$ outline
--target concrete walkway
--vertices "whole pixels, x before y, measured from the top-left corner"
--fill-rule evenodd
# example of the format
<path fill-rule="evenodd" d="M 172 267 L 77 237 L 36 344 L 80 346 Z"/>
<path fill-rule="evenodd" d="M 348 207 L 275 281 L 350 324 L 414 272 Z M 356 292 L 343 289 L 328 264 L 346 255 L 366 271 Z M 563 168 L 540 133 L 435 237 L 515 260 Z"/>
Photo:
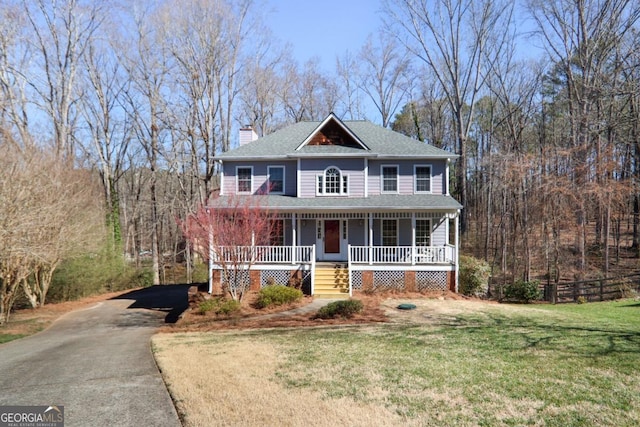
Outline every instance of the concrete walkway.
<path fill-rule="evenodd" d="M 124 295 L 115 300 L 106 301 L 86 309 L 70 313 L 59 319 L 46 331 L 27 338 L 0 345 L 0 405 L 63 405 L 65 412 L 65 426 L 181 426 L 172 402 L 156 365 L 150 347 L 150 336 L 166 321 L 174 321 L 187 304 L 187 286 L 157 286 Z"/>

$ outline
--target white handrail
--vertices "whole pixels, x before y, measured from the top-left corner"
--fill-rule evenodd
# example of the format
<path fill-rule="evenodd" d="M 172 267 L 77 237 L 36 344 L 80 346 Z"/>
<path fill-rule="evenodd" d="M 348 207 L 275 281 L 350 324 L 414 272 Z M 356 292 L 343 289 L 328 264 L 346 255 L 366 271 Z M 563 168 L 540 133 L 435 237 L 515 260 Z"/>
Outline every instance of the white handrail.
<path fill-rule="evenodd" d="M 349 262 L 355 264 L 441 264 L 446 263 L 451 264 L 455 264 L 455 252 L 453 246 L 448 245 L 444 246 L 419 246 L 415 247 L 409 246 L 349 246 Z"/>
<path fill-rule="evenodd" d="M 219 262 L 223 260 L 228 263 L 257 263 L 274 264 L 287 263 L 310 264 L 314 258 L 313 246 L 235 246 L 226 246 L 224 247 L 214 248 L 214 262 Z"/>

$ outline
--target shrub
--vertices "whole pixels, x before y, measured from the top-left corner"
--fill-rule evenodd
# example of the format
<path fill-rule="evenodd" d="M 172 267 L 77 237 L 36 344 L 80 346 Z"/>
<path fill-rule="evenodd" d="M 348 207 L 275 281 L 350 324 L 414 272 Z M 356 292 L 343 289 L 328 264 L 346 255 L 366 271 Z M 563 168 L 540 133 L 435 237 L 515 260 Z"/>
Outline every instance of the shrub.
<path fill-rule="evenodd" d="M 362 312 L 364 308 L 362 302 L 359 300 L 352 299 L 348 300 L 341 300 L 330 303 L 320 309 L 315 317 L 325 319 L 333 318 L 337 317 L 350 318 L 356 314 Z"/>
<path fill-rule="evenodd" d="M 205 314 L 208 312 L 213 310 L 216 306 L 216 301 L 212 299 L 211 299 L 200 302 L 198 306 L 199 312 L 201 314 Z"/>
<path fill-rule="evenodd" d="M 468 296 L 485 296 L 488 291 L 490 272 L 491 271 L 490 266 L 486 261 L 469 256 L 460 255 L 459 284 L 459 292 Z"/>
<path fill-rule="evenodd" d="M 294 288 L 275 284 L 277 285 L 268 285 L 260 290 L 257 298 L 256 305 L 259 308 L 263 308 L 291 303 L 300 300 L 303 296 L 302 291 Z"/>
<path fill-rule="evenodd" d="M 234 300 L 224 300 L 218 307 L 215 313 L 218 315 L 224 315 L 228 316 L 235 313 L 240 311 L 241 307 L 241 302 Z"/>
<path fill-rule="evenodd" d="M 241 310 L 241 306 L 240 302 L 233 300 L 227 300 L 223 298 L 215 298 L 202 301 L 198 304 L 198 312 L 203 315 L 209 312 L 212 312 L 216 315 L 221 315 L 228 316 Z"/>
<path fill-rule="evenodd" d="M 106 250 L 100 253 L 88 254 L 65 260 L 55 272 L 53 276 L 47 299 L 50 302 L 58 302 L 77 299 L 96 294 L 118 291 L 141 287 L 147 287 L 152 285 L 153 276 L 150 267 L 137 268 L 125 262 L 122 256 Z"/>
<path fill-rule="evenodd" d="M 506 299 L 524 302 L 528 303 L 541 298 L 541 292 L 539 288 L 539 281 L 536 280 L 532 281 L 522 281 L 520 280 L 506 286 L 504 293 Z"/>

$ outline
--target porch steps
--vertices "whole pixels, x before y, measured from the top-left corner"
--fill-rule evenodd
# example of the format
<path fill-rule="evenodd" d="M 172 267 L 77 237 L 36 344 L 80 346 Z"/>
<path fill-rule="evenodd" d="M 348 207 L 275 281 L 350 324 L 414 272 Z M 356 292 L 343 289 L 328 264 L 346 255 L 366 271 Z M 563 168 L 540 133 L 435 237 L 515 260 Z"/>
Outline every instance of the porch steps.
<path fill-rule="evenodd" d="M 349 272 L 346 264 L 336 263 L 318 263 L 315 268 L 314 285 L 314 298 L 339 299 L 345 299 L 349 298 Z"/>

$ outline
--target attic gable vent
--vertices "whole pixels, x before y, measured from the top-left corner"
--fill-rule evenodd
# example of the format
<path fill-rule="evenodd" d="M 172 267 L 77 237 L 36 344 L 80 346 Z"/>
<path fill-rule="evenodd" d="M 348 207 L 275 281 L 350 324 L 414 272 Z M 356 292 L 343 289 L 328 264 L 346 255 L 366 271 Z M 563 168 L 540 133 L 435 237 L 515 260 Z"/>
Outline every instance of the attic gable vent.
<path fill-rule="evenodd" d="M 332 146 L 339 146 L 353 148 L 363 149 L 368 151 L 369 149 L 341 120 L 336 117 L 334 113 L 330 113 L 327 117 L 295 150 L 299 150 L 303 147 L 308 145 L 313 146 L 323 145 Z"/>

